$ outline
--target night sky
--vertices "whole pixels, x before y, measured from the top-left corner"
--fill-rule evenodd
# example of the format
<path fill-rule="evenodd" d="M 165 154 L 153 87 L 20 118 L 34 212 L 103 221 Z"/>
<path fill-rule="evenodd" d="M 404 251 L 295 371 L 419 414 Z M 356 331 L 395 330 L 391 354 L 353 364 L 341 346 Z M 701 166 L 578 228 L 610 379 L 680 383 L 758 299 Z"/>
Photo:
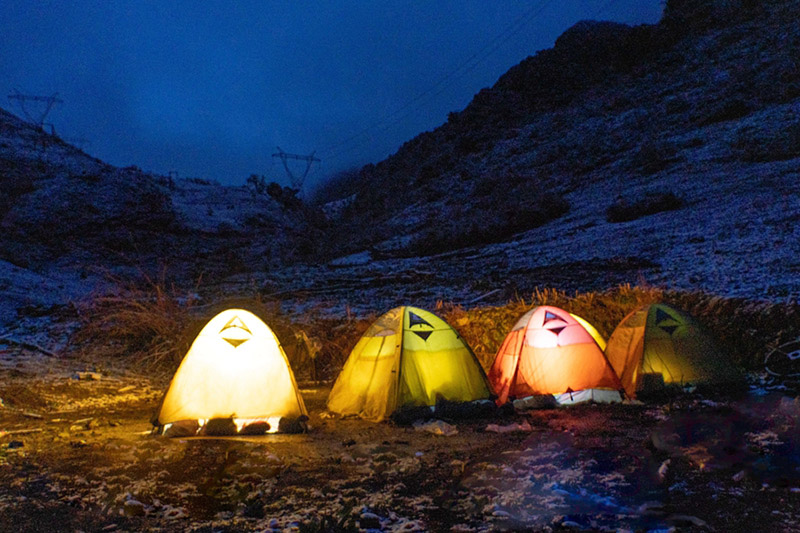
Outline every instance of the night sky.
<path fill-rule="evenodd" d="M 270 157 L 277 146 L 294 153 L 316 153 L 323 161 L 311 172 L 311 181 L 388 156 L 407 140 L 444 122 L 448 112 L 463 109 L 477 91 L 494 83 L 507 69 L 541 49 L 551 47 L 556 37 L 580 19 L 612 20 L 632 24 L 657 22 L 662 10 L 662 0 L 539 0 L 333 1 L 329 2 L 269 1 L 206 2 L 192 1 L 51 1 L 4 0 L 0 6 L 0 106 L 21 115 L 16 103 L 4 98 L 14 89 L 30 94 L 59 94 L 64 103 L 54 108 L 47 119 L 64 139 L 88 138 L 85 151 L 117 166 L 135 165 L 160 174 L 174 169 L 182 177 L 199 177 L 240 185 L 253 172 L 286 183 L 280 162 Z"/>

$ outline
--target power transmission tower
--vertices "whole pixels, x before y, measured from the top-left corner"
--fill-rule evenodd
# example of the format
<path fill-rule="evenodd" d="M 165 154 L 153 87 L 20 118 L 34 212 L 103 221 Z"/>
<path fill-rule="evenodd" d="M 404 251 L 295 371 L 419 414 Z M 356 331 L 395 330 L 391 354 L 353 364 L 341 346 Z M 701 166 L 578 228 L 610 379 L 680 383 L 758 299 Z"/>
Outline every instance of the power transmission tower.
<path fill-rule="evenodd" d="M 22 112 L 29 122 L 35 125 L 41 129 L 43 127 L 45 119 L 54 105 L 57 103 L 63 103 L 56 92 L 50 96 L 40 96 L 23 94 L 15 89 L 8 96 L 8 100 L 16 100 Z M 43 110 L 35 115 L 26 108 L 26 102 L 36 102 L 44 104 Z"/>
<path fill-rule="evenodd" d="M 299 191 L 302 189 L 303 183 L 309 172 L 314 162 L 322 162 L 319 158 L 314 157 L 314 151 L 309 155 L 302 155 L 286 153 L 279 147 L 277 147 L 278 152 L 271 155 L 280 158 L 289 177 L 293 188 Z M 305 171 L 300 175 L 294 174 L 289 167 L 287 161 L 288 159 L 306 161 L 306 166 Z"/>

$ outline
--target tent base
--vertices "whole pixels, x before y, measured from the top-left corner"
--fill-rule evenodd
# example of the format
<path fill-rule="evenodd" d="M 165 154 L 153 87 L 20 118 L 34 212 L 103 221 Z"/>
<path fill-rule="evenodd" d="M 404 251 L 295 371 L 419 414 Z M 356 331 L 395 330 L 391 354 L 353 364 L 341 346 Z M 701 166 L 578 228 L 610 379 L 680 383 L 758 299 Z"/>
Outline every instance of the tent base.
<path fill-rule="evenodd" d="M 468 402 L 456 402 L 442 401 L 434 406 L 426 406 L 406 407 L 396 410 L 390 417 L 393 422 L 400 425 L 407 425 L 421 419 L 426 420 L 432 418 L 443 418 L 461 420 L 468 420 L 478 418 L 486 418 L 495 416 L 497 412 L 497 406 L 493 401 L 481 399 Z"/>
<path fill-rule="evenodd" d="M 232 418 L 224 418 L 192 420 L 183 420 L 154 427 L 154 433 L 173 438 L 183 438 L 195 436 L 212 436 L 217 437 L 243 435 L 252 436 L 265 434 L 284 433 L 306 433 L 308 429 L 306 414 L 299 417 Z"/>
<path fill-rule="evenodd" d="M 586 402 L 605 403 L 621 403 L 623 399 L 619 391 L 606 389 L 586 389 L 579 391 L 571 392 L 553 395 L 556 401 L 560 405 L 569 405 Z"/>
<path fill-rule="evenodd" d="M 540 409 L 549 409 L 557 407 L 557 403 L 553 395 L 547 394 L 540 395 L 533 395 L 513 400 L 513 406 L 515 410 L 522 411 Z"/>

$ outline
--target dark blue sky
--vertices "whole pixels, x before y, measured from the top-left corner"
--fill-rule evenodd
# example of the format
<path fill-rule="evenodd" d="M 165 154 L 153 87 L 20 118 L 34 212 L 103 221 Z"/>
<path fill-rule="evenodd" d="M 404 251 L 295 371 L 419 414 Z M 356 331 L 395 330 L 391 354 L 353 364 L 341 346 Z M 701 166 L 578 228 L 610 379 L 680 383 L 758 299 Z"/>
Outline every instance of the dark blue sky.
<path fill-rule="evenodd" d="M 135 165 L 161 174 L 174 169 L 182 176 L 210 178 L 229 184 L 241 184 L 251 172 L 286 181 L 281 164 L 270 157 L 276 145 L 296 154 L 316 151 L 323 164 L 312 171 L 311 179 L 318 179 L 339 170 L 381 160 L 407 140 L 444 122 L 448 112 L 463 109 L 478 90 L 494 83 L 506 70 L 540 49 L 551 47 L 556 37 L 578 20 L 590 18 L 632 23 L 656 23 L 662 11 L 662 0 L 532 0 L 330 1 L 324 2 L 274 1 L 51 1 L 5 0 L 0 5 L 0 96 L 14 89 L 33 94 L 59 93 L 64 101 L 47 118 L 64 138 L 88 138 L 87 152 L 118 166 Z M 14 103 L 3 97 L 0 106 L 20 114 Z"/>

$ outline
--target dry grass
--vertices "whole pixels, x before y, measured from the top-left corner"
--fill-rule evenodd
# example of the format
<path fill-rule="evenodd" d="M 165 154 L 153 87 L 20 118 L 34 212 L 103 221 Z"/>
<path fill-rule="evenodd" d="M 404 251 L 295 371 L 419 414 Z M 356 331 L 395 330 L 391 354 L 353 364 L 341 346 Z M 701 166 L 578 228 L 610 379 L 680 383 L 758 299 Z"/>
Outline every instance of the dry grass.
<path fill-rule="evenodd" d="M 130 358 L 148 368 L 177 365 L 190 345 L 192 340 L 188 333 L 192 328 L 194 320 L 191 313 L 196 301 L 165 282 L 146 277 L 141 284 L 116 282 L 118 288 L 115 293 L 97 297 L 80 306 L 81 326 L 72 338 L 73 344 L 101 358 Z"/>
<path fill-rule="evenodd" d="M 580 316 L 591 322 L 606 339 L 626 315 L 642 305 L 657 302 L 663 302 L 689 313 L 711 332 L 739 365 L 748 370 L 762 370 L 765 355 L 773 348 L 800 336 L 800 305 L 773 303 L 740 299 L 724 298 L 700 292 L 666 291 L 657 288 L 625 285 L 604 291 L 570 294 L 554 289 L 537 290 L 529 299 L 520 299 L 499 307 L 479 307 L 466 310 L 460 307 L 442 304 L 439 311 L 442 317 L 454 326 L 471 346 L 484 367 L 488 369 L 506 334 L 520 316 L 533 307 L 540 305 L 553 305 Z"/>
<path fill-rule="evenodd" d="M 242 308 L 256 314 L 274 331 L 282 346 L 297 378 L 301 380 L 323 380 L 335 378 L 358 339 L 376 317 L 372 316 L 356 318 L 350 314 L 340 319 L 325 318 L 313 310 L 297 321 L 290 320 L 281 310 L 278 302 L 264 302 L 257 293 L 252 297 L 219 297 L 211 304 L 200 305 L 197 297 L 166 282 L 162 277 L 157 280 L 145 277 L 143 282 L 138 283 L 115 281 L 117 289 L 114 294 L 99 296 L 80 306 L 81 326 L 71 339 L 74 349 L 92 360 L 108 364 L 117 361 L 134 363 L 137 367 L 169 376 L 173 373 L 204 325 L 218 313 L 230 308 Z"/>
<path fill-rule="evenodd" d="M 663 300 L 663 293 L 660 289 L 623 285 L 607 291 L 569 294 L 552 288 L 537 290 L 532 294 L 530 299 L 522 298 L 510 302 L 504 306 L 490 307 L 478 307 L 466 310 L 458 306 L 442 304 L 439 311 L 442 317 L 456 328 L 470 345 L 483 366 L 487 369 L 492 363 L 495 355 L 507 333 L 523 313 L 536 306 L 552 305 L 578 315 L 592 323 L 603 336 L 608 337 L 619 322 L 631 311 L 645 304 Z"/>
<path fill-rule="evenodd" d="M 170 374 L 175 369 L 204 324 L 222 310 L 233 307 L 245 308 L 256 314 L 275 331 L 299 380 L 330 380 L 337 376 L 353 347 L 376 316 L 356 317 L 349 313 L 340 318 L 331 318 L 313 310 L 292 320 L 281 312 L 279 302 L 263 302 L 258 298 L 222 299 L 211 305 L 198 306 L 197 302 L 163 283 L 148 281 L 142 288 L 126 287 L 114 295 L 97 298 L 82 308 L 83 326 L 74 337 L 78 345 L 100 358 L 126 359 L 144 367 L 157 367 Z M 434 311 L 455 327 L 470 345 L 485 368 L 489 367 L 506 334 L 522 314 L 537 305 L 553 305 L 585 318 L 607 338 L 626 315 L 642 305 L 661 301 L 687 311 L 712 332 L 743 368 L 754 370 L 761 369 L 765 356 L 771 348 L 800 336 L 800 306 L 724 298 L 698 292 L 678 292 L 643 286 L 622 285 L 605 291 L 569 294 L 555 289 L 538 290 L 528 298 L 521 298 L 500 306 L 467 308 L 440 302 Z"/>

